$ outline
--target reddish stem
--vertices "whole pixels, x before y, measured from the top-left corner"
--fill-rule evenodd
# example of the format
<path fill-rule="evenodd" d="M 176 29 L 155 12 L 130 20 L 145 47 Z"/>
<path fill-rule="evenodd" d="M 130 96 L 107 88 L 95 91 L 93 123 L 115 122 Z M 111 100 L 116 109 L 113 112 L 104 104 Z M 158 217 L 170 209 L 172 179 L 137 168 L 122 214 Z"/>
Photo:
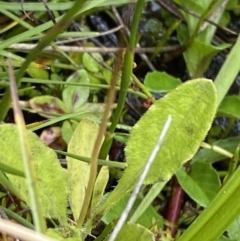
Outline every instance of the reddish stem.
<path fill-rule="evenodd" d="M 181 209 L 183 202 L 185 194 L 185 193 L 178 182 L 177 178 L 174 175 L 172 185 L 172 191 L 169 203 L 166 211 L 166 215 L 165 217 L 167 221 L 171 223 L 171 224 L 168 228 L 168 229 L 170 232 L 172 237 L 174 237 L 177 231 L 177 225 L 178 221 L 181 211 Z"/>

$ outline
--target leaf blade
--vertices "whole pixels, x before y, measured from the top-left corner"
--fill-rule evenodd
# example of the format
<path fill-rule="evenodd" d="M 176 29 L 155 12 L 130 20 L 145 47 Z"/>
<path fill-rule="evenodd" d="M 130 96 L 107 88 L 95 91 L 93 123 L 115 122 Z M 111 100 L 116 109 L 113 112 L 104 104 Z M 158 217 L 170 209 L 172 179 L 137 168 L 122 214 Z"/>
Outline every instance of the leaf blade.
<path fill-rule="evenodd" d="M 88 183 L 90 172 L 90 167 L 89 163 L 81 162 L 73 158 L 67 156 L 68 166 L 68 182 L 70 190 L 70 194 L 69 196 L 70 200 L 70 204 L 73 214 L 75 220 L 77 220 L 80 214 L 81 208 L 83 204 L 85 193 L 86 188 Z M 79 123 L 74 132 L 68 146 L 68 152 L 79 155 L 87 157 L 91 157 L 93 149 L 98 132 L 99 127 L 96 123 L 89 119 L 84 119 Z"/>

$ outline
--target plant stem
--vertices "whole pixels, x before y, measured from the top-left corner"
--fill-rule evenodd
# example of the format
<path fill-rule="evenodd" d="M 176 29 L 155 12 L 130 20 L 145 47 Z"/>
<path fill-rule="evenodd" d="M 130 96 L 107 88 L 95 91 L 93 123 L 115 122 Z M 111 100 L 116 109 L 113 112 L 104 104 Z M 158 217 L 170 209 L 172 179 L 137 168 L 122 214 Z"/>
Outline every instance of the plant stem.
<path fill-rule="evenodd" d="M 112 77 L 111 81 L 111 85 L 108 93 L 106 106 L 102 120 L 99 128 L 99 132 L 96 140 L 91 158 L 90 167 L 90 172 L 89 179 L 84 200 L 81 211 L 79 217 L 77 221 L 77 226 L 78 228 L 82 227 L 82 225 L 86 216 L 86 215 L 89 210 L 89 206 L 92 196 L 93 189 L 95 184 L 96 176 L 97 178 L 98 159 L 99 153 L 102 145 L 102 141 L 104 138 L 107 126 L 107 123 L 112 106 L 115 96 L 115 87 L 117 83 L 118 75 L 119 74 L 113 74 Z M 118 73 L 120 71 L 121 65 L 121 60 L 117 59 L 114 72 Z M 119 54 L 121 55 L 122 53 L 120 50 Z M 91 209 L 90 212 L 88 213 L 91 213 Z"/>
<path fill-rule="evenodd" d="M 10 86 L 13 103 L 14 115 L 15 121 L 17 125 L 19 136 L 19 140 L 21 148 L 22 154 L 22 159 L 26 178 L 26 182 L 29 194 L 29 199 L 30 205 L 32 212 L 35 228 L 35 230 L 41 233 L 45 233 L 46 229 L 46 225 L 39 199 L 39 194 L 38 189 L 36 183 L 36 177 L 33 165 L 33 161 L 29 144 L 27 140 L 27 131 L 25 125 L 24 118 L 19 105 L 19 100 L 17 94 L 17 88 L 14 77 L 12 64 L 9 58 L 9 72 Z"/>
<path fill-rule="evenodd" d="M 171 195 L 167 210 L 166 219 L 170 224 L 167 228 L 170 232 L 171 233 L 171 237 L 175 237 L 177 231 L 179 218 L 181 213 L 181 209 L 182 207 L 185 194 L 184 190 L 182 188 L 178 182 L 177 178 L 174 176 L 172 180 L 172 188 Z"/>
<path fill-rule="evenodd" d="M 209 149 L 224 156 L 228 158 L 232 158 L 233 156 L 234 155 L 230 152 L 218 146 L 209 144 L 204 142 L 201 143 L 201 147 L 202 147 L 206 149 Z"/>
<path fill-rule="evenodd" d="M 132 77 L 134 81 L 146 96 L 150 99 L 151 99 L 151 100 L 153 104 L 156 100 L 149 90 L 148 90 L 144 84 L 142 84 L 140 80 L 133 74 Z"/>
<path fill-rule="evenodd" d="M 121 116 L 124 107 L 127 94 L 127 90 L 129 86 L 132 73 L 133 62 L 134 56 L 134 49 L 136 45 L 137 38 L 138 26 L 141 15 L 145 2 L 145 0 L 139 0 L 136 4 L 136 8 L 133 17 L 132 26 L 131 26 L 129 43 L 124 57 L 124 65 L 122 71 L 122 75 L 120 89 L 118 99 L 118 104 L 116 109 L 113 114 L 113 118 L 111 126 L 109 128 L 109 135 L 106 137 L 101 149 L 100 154 L 100 158 L 105 159 L 108 153 L 111 146 L 112 140 L 112 134 L 113 134 Z"/>
<path fill-rule="evenodd" d="M 115 161 L 111 161 L 98 159 L 98 165 L 118 168 L 123 168 L 123 169 L 127 167 L 128 165 L 125 163 L 123 163 Z M 58 150 L 54 150 L 56 153 L 62 155 L 74 158 L 75 159 L 83 162 L 90 163 L 91 159 L 87 157 L 81 156 L 74 154 Z"/>

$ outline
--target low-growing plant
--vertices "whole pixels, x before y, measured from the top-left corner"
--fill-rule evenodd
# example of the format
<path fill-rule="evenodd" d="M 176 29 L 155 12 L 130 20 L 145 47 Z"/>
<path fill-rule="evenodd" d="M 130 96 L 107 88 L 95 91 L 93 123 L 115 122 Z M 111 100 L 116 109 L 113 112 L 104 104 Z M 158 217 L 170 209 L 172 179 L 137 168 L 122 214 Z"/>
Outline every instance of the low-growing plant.
<path fill-rule="evenodd" d="M 55 151 L 59 154 L 67 156 L 67 168 L 62 167 L 54 150 L 46 146 L 32 130 L 27 130 L 19 106 L 16 83 L 20 86 L 21 79 L 30 64 L 45 46 L 51 43 L 75 16 L 95 7 L 109 6 L 114 3 L 110 0 L 100 1 L 79 1 L 60 4 L 65 10 L 69 9 L 62 18 L 58 18 L 55 26 L 48 22 L 34 29 L 24 24 L 28 30 L 22 35 L 18 35 L 0 43 L 0 49 L 4 49 L 15 41 L 25 40 L 31 36 L 42 37 L 34 51 L 30 53 L 18 71 L 14 74 L 13 65 L 9 55 L 8 70 L 10 90 L 6 90 L 0 102 L 0 118 L 2 122 L 8 110 L 11 95 L 16 124 L 1 123 L 0 128 L 0 184 L 14 196 L 14 202 L 10 202 L 6 193 L 2 192 L 1 207 L 8 216 L 25 226 L 45 235 L 45 241 L 51 237 L 57 240 L 85 240 L 96 232 L 96 240 L 154 240 L 177 241 L 226 240 L 231 241 L 238 240 L 239 231 L 238 226 L 240 210 L 239 200 L 239 137 L 229 137 L 229 132 L 235 120 L 239 118 L 239 99 L 237 95 L 225 96 L 239 71 L 239 58 L 240 38 L 237 39 L 215 81 L 204 78 L 204 74 L 214 55 L 230 45 L 214 46 L 212 42 L 216 26 L 206 25 L 205 18 L 209 18 L 218 11 L 216 25 L 220 21 L 226 5 L 219 7 L 222 1 L 175 1 L 180 7 L 185 23 L 177 24 L 177 35 L 182 46 L 186 47 L 184 57 L 191 80 L 185 82 L 164 72 L 156 71 L 147 74 L 142 85 L 132 74 L 134 55 L 133 50 L 137 44 L 139 23 L 145 0 L 137 1 L 125 53 L 120 48 L 112 72 L 98 64 L 104 60 L 100 54 L 92 56 L 86 53 L 82 55 L 83 67 L 66 79 L 62 93 L 61 99 L 48 95 L 34 97 L 29 100 L 31 108 L 44 117 L 52 119 L 43 125 L 49 125 L 63 120 L 62 134 L 67 144 L 67 152 Z M 107 158 L 114 137 L 116 127 L 122 115 L 130 81 L 135 81 L 153 103 L 131 129 L 125 147 L 126 162 L 121 164 Z M 168 223 L 152 204 L 153 200 L 161 199 L 160 193 L 164 193 L 170 180 L 177 182 L 182 192 L 186 193 L 190 200 L 187 204 L 196 206 L 194 215 L 183 210 L 179 224 L 187 224 L 183 230 Z M 101 79 L 110 85 L 106 103 L 88 103 L 91 78 Z M 106 192 L 106 187 L 109 180 L 109 171 L 113 168 L 120 168 L 123 173 L 114 190 Z M 213 123 L 215 116 L 228 118 L 229 124 L 221 139 L 218 136 L 220 132 L 214 129 Z M 212 164 L 228 159 L 228 171 L 220 172 Z M 118 95 L 116 109 L 112 112 L 116 87 L 120 88 Z M 49 1 L 49 9 L 58 9 L 58 4 Z M 162 98 L 155 100 L 151 93 L 163 94 Z M 25 216 L 16 214 L 20 210 L 27 210 Z M 32 9 L 32 3 L 26 3 L 27 10 Z M 198 18 L 184 10 L 194 11 Z M 20 233 L 15 235 L 23 239 L 27 237 Z M 109 130 L 105 131 L 109 117 L 110 117 Z M 17 9 L 17 5 L 4 3 Z M 50 29 L 48 33 L 42 34 L 45 29 Z M 70 119 L 77 116 L 79 121 Z M 18 59 L 17 55 L 13 55 L 13 59 Z"/>

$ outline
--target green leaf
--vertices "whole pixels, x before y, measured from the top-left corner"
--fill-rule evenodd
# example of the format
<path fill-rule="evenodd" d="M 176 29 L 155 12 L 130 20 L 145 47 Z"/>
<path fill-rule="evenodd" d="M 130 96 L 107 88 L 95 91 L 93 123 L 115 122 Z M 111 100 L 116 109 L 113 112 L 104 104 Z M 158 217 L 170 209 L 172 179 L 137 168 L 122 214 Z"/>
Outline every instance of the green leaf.
<path fill-rule="evenodd" d="M 224 10 L 223 6 L 219 7 L 221 3 L 220 1 L 216 1 L 214 2 L 211 0 L 196 0 L 198 1 L 190 0 L 174 0 L 184 8 L 189 10 L 200 16 L 204 15 L 207 17 L 205 18 L 210 17 L 217 8 L 217 15 L 215 14 L 214 22 L 218 24 Z M 195 32 L 198 26 L 200 19 L 193 15 L 187 11 L 181 10 L 181 12 L 185 19 L 188 25 L 188 29 L 189 33 L 188 36 L 193 36 L 193 34 L 197 34 Z M 208 25 L 206 29 L 198 34 L 195 38 L 202 41 L 203 43 L 207 44 L 211 43 L 214 33 L 215 35 L 216 27 L 212 25 Z"/>
<path fill-rule="evenodd" d="M 49 75 L 47 71 L 43 69 L 31 67 L 30 66 L 27 70 L 27 74 L 28 73 L 30 77 L 37 79 L 49 79 Z"/>
<path fill-rule="evenodd" d="M 100 63 L 104 62 L 102 56 L 98 53 L 92 53 L 91 55 L 87 53 L 84 53 L 83 56 L 83 63 L 85 67 L 88 71 L 96 73 L 97 72 L 99 72 L 102 67 L 99 63 Z M 96 61 L 97 60 L 99 61 Z"/>
<path fill-rule="evenodd" d="M 29 103 L 32 109 L 38 112 L 45 112 L 51 114 L 53 114 L 51 115 L 41 113 L 42 116 L 49 118 L 53 115 L 55 114 L 63 114 L 67 113 L 67 109 L 65 105 L 61 100 L 56 97 L 46 95 L 44 96 L 40 96 L 30 99 Z"/>
<path fill-rule="evenodd" d="M 217 101 L 217 106 L 219 106 L 222 101 L 235 80 L 237 75 L 239 74 L 240 68 L 239 62 L 240 60 L 240 56 L 236 53 L 239 53 L 240 49 L 240 35 L 239 35 L 235 44 L 231 49 L 231 50 L 228 54 L 226 59 L 217 76 L 215 79 L 214 83 L 216 87 L 217 91 L 218 100 Z"/>
<path fill-rule="evenodd" d="M 234 117 L 240 119 L 240 111 L 239 113 L 240 107 L 240 97 L 238 96 L 228 96 L 224 98 L 220 105 L 218 109 L 218 113 L 221 115 L 226 115 L 232 117 Z"/>
<path fill-rule="evenodd" d="M 61 166 L 54 151 L 46 146 L 35 134 L 28 130 L 27 133 L 35 172 L 37 179 L 37 185 L 39 189 L 39 197 L 44 213 L 46 217 L 58 219 L 58 221 L 62 224 L 66 223 L 67 189 L 66 171 Z M 6 124 L 2 124 L 0 127 L 0 154 L 1 158 L 0 161 L 5 164 L 10 165 L 19 170 L 23 171 L 23 164 L 21 158 L 21 150 L 19 141 L 17 128 L 16 125 Z M 6 174 L 9 179 L 18 190 L 25 201 L 29 204 L 28 199 L 28 192 L 25 179 L 11 174 Z"/>
<path fill-rule="evenodd" d="M 188 173 L 182 169 L 179 170 L 176 174 L 178 180 L 181 186 L 188 195 L 201 206 L 206 207 L 211 200 L 215 197 L 220 188 L 221 183 L 220 182 L 219 177 L 215 169 L 208 163 L 198 162 L 196 162 L 192 164 L 190 172 Z"/>
<path fill-rule="evenodd" d="M 189 227 L 184 232 L 176 241 L 188 241 L 192 240 L 196 241 L 209 240 L 217 240 L 226 230 L 233 221 L 238 217 L 240 213 L 239 196 L 240 184 L 239 180 L 240 172 L 240 168 L 238 167 L 231 176 L 221 188 L 216 196 Z"/>
<path fill-rule="evenodd" d="M 125 150 L 127 160 L 129 167 L 126 172 L 130 175 L 135 175 L 143 169 L 155 145 L 157 139 L 163 127 L 168 115 L 172 115 L 172 122 L 161 149 L 157 156 L 147 177 L 144 183 L 149 184 L 161 180 L 165 181 L 170 179 L 171 177 L 183 163 L 192 158 L 202 141 L 205 137 L 210 127 L 215 114 L 216 106 L 216 91 L 212 81 L 205 79 L 196 79 L 183 84 L 155 103 L 142 117 L 138 123 L 133 128 Z"/>
<path fill-rule="evenodd" d="M 196 79 L 185 83 L 181 85 L 161 99 L 154 103 L 142 117 L 133 128 L 125 149 L 128 166 L 123 176 L 114 190 L 103 204 L 98 210 L 95 215 L 102 215 L 117 202 L 133 189 L 154 147 L 168 116 L 172 115 L 172 122 L 159 152 L 151 168 L 145 181 L 145 184 L 151 184 L 158 181 L 168 181 L 176 171 L 187 161 L 193 157 L 202 141 L 205 137 L 210 127 L 216 111 L 216 91 L 212 81 L 205 79 Z M 87 225 L 92 225 L 91 222 L 94 218 L 94 215 Z"/>
<path fill-rule="evenodd" d="M 62 95 L 63 101 L 67 107 L 69 112 L 76 112 L 87 100 L 88 99 L 90 90 L 88 86 L 77 86 L 69 85 L 64 88 Z M 89 84 L 90 82 L 87 72 L 84 70 L 79 70 L 73 74 L 68 78 L 66 82 L 68 83 L 72 83 Z"/>
<path fill-rule="evenodd" d="M 99 123 L 102 118 L 105 108 L 105 104 L 99 103 L 86 103 L 85 105 L 81 107 L 80 111 L 84 113 L 79 116 L 79 118 L 83 119 L 85 118 L 89 118 Z M 114 108 L 115 108 L 116 105 L 115 104 L 111 107 Z M 109 114 L 109 118 L 111 115 L 111 111 Z"/>
<path fill-rule="evenodd" d="M 96 76 L 91 75 L 93 74 L 88 73 L 88 76 L 90 80 L 91 85 L 92 84 L 101 85 L 102 83 L 100 79 L 95 77 Z M 93 91 L 97 92 L 101 90 L 101 88 L 99 87 L 91 87 L 91 91 Z"/>
<path fill-rule="evenodd" d="M 163 219 L 154 208 L 151 204 L 139 218 L 138 217 L 137 223 L 140 224 L 145 227 L 150 228 L 151 228 L 153 224 L 153 220 L 156 220 L 156 223 L 155 223 L 158 228 L 163 228 Z M 115 205 L 103 216 L 101 220 L 106 224 L 108 225 L 109 224 L 120 217 L 126 206 L 129 198 L 129 194 L 128 194 Z M 134 204 L 129 216 L 131 216 L 142 202 L 142 200 L 139 196 Z"/>
<path fill-rule="evenodd" d="M 99 204 L 103 197 L 104 192 L 108 181 L 109 179 L 109 170 L 107 166 L 103 166 L 100 171 L 98 175 L 95 183 L 93 192 L 91 205 L 92 209 L 96 208 L 98 204 Z"/>
<path fill-rule="evenodd" d="M 68 120 L 65 120 L 62 125 L 61 131 L 62 135 L 63 138 L 66 143 L 70 143 L 69 142 L 72 136 L 73 132 L 72 122 Z"/>
<path fill-rule="evenodd" d="M 218 52 L 230 46 L 229 44 L 225 44 L 218 46 L 211 45 L 212 39 L 216 31 L 216 27 L 212 25 L 208 25 L 204 31 L 200 32 L 198 28 L 199 21 L 203 21 L 202 20 L 183 10 L 182 13 L 188 25 L 188 28 L 182 24 L 177 30 L 178 34 L 178 38 L 181 44 L 183 45 L 187 43 L 189 45 L 187 49 L 184 53 L 184 57 L 189 73 L 192 78 L 202 77 L 205 71 L 208 67 L 214 55 Z M 185 0 L 174 0 L 178 3 L 185 8 L 192 11 L 200 16 L 204 16 L 209 17 L 218 7 L 218 13 L 219 14 L 215 15 L 214 22 L 218 24 L 222 15 L 224 8 L 219 8 L 220 1 L 213 2 L 212 0 L 197 1 L 191 0 L 183 1 Z M 190 37 L 194 37 L 194 39 L 190 39 Z M 199 32 L 197 34 L 196 30 Z M 205 24 L 201 24 L 202 26 Z"/>
<path fill-rule="evenodd" d="M 200 15 L 204 12 L 205 6 L 206 3 L 210 1 L 208 0 L 203 1 L 185 0 L 175 0 L 175 2 L 176 2 L 182 6 L 187 9 L 191 9 L 195 14 L 199 14 Z M 197 26 L 199 19 L 184 11 L 181 11 L 188 25 L 189 32 L 189 36 L 192 36 Z M 203 2 L 206 2 L 204 5 Z"/>
<path fill-rule="evenodd" d="M 240 231 L 239 227 L 240 221 L 240 217 L 238 217 L 227 229 L 228 234 L 229 238 L 237 240 L 240 240 Z"/>
<path fill-rule="evenodd" d="M 84 199 L 85 193 L 89 178 L 90 171 L 90 167 L 89 163 L 83 162 L 67 156 L 68 166 L 68 181 L 70 189 L 70 204 L 73 214 L 75 220 L 77 220 L 79 216 Z M 69 143 L 68 148 L 68 152 L 78 155 L 86 157 L 91 157 L 94 145 L 98 134 L 99 126 L 93 121 L 88 119 L 84 119 L 79 123 L 74 132 Z"/>
<path fill-rule="evenodd" d="M 112 71 L 111 71 L 108 69 L 104 68 L 103 71 L 103 76 L 106 82 L 106 83 L 110 85 L 112 76 Z"/>
<path fill-rule="evenodd" d="M 179 85 L 182 83 L 180 79 L 176 78 L 175 78 L 164 72 L 154 71 L 147 74 L 144 80 L 144 84 L 150 91 L 157 92 L 167 92 L 174 89 Z"/>
<path fill-rule="evenodd" d="M 143 226 L 136 224 L 132 224 L 126 223 L 128 224 L 124 224 L 118 235 L 115 240 L 116 241 L 154 241 L 155 239 L 153 233 L 149 231 L 149 229 L 143 227 Z M 109 239 L 107 238 L 103 240 L 107 241 Z"/>
<path fill-rule="evenodd" d="M 194 40 L 184 53 L 184 57 L 190 76 L 195 77 L 202 77 L 204 73 L 210 64 L 210 61 L 211 63 L 213 57 L 220 51 L 229 47 L 229 44 L 224 44 L 216 46 L 214 46 L 210 44 L 206 44 L 202 42 L 195 40 Z"/>
<path fill-rule="evenodd" d="M 198 161 L 213 163 L 219 161 L 226 159 L 226 157 L 222 155 L 221 154 L 208 149 L 202 148 L 197 153 L 193 158 L 192 160 L 193 162 Z M 238 137 L 231 137 L 223 140 L 219 140 L 213 143 L 213 145 L 220 147 L 232 153 L 234 153 L 234 152 L 238 145 L 240 141 L 240 136 L 236 136 Z"/>

